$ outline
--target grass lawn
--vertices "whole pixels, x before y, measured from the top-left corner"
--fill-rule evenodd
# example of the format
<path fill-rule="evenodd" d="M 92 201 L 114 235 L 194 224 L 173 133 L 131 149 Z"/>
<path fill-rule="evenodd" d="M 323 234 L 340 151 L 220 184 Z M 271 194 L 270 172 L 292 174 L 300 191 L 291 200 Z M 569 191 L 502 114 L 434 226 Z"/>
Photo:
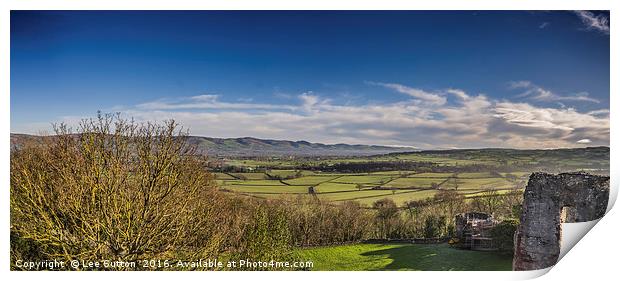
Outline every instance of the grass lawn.
<path fill-rule="evenodd" d="M 445 244 L 430 245 L 410 244 L 357 244 L 353 245 L 311 248 L 298 250 L 299 256 L 304 260 L 314 261 L 313 271 L 350 271 L 373 270 L 414 270 L 437 271 L 490 271 L 505 270 L 510 271 L 512 267 L 512 255 L 506 255 L 493 252 L 481 252 L 455 249 Z"/>

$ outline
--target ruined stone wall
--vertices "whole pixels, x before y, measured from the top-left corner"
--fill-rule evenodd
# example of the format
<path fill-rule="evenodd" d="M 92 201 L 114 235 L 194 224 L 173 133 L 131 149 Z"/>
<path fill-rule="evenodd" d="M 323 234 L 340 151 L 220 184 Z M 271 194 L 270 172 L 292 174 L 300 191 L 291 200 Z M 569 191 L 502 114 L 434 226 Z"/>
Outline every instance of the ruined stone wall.
<path fill-rule="evenodd" d="M 561 236 L 562 210 L 565 210 L 566 217 L 565 222 L 583 222 L 601 218 L 605 213 L 609 196 L 609 177 L 591 175 L 584 173 L 566 173 L 555 175 L 543 173 L 533 173 L 530 177 L 524 194 L 523 209 L 520 225 L 515 236 L 515 250 L 513 264 L 513 270 L 533 270 L 546 268 L 555 265 L 559 257 Z"/>

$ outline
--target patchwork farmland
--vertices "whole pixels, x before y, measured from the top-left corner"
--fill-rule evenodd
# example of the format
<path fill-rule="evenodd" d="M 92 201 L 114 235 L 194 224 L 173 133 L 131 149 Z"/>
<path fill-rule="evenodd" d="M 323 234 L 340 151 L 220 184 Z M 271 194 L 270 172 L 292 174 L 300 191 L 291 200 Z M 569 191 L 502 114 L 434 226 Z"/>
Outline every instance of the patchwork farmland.
<path fill-rule="evenodd" d="M 499 195 L 524 188 L 531 171 L 542 171 L 555 172 L 585 170 L 592 173 L 608 174 L 608 148 L 587 148 L 581 149 L 547 150 L 476 149 L 470 150 L 426 151 L 367 156 L 347 157 L 262 157 L 230 158 L 223 160 L 217 168 L 214 174 L 220 190 L 257 198 L 308 197 L 324 202 L 336 203 L 346 201 L 356 201 L 366 206 L 370 206 L 376 201 L 383 199 L 390 199 L 400 206 L 407 202 L 432 198 L 441 191 L 451 190 L 470 198 L 493 195 Z"/>
<path fill-rule="evenodd" d="M 260 198 L 273 198 L 283 196 L 316 196 L 319 200 L 337 202 L 352 200 L 368 205 L 377 200 L 388 198 L 400 205 L 408 201 L 415 201 L 433 197 L 439 190 L 453 190 L 468 196 L 475 196 L 491 190 L 497 192 L 522 188 L 519 183 L 526 179 L 529 173 L 508 174 L 474 173 L 418 173 L 414 171 L 405 171 L 362 173 L 331 173 L 304 171 L 297 177 L 285 180 L 279 179 L 273 179 L 273 175 L 292 176 L 299 172 L 294 170 L 270 170 L 265 172 L 247 173 L 215 173 L 216 179 L 222 190 Z"/>

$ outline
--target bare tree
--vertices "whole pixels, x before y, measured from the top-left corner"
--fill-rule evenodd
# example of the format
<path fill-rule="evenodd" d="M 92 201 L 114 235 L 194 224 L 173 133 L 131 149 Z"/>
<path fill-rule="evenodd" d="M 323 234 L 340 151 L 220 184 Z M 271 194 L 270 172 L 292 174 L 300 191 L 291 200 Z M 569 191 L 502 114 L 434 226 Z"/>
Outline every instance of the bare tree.
<path fill-rule="evenodd" d="M 186 142 L 186 135 L 173 120 L 160 125 L 150 123 L 140 124 L 121 118 L 117 115 L 100 115 L 95 119 L 83 120 L 75 134 L 64 124 L 55 126 L 56 136 L 45 137 L 44 143 L 26 144 L 11 151 L 11 203 L 11 232 L 24 239 L 28 239 L 42 245 L 47 257 L 70 259 L 109 259 L 129 261 L 146 257 L 168 257 L 175 251 L 182 250 L 188 257 L 209 254 L 217 251 L 226 235 L 218 227 L 218 210 L 215 206 L 216 194 L 211 174 L 206 171 L 202 160 Z"/>

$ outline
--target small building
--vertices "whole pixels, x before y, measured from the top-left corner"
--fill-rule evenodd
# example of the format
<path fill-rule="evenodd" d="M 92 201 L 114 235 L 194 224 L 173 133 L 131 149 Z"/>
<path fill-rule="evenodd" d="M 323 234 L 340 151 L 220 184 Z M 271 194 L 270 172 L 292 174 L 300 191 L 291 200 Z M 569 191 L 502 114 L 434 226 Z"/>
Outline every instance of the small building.
<path fill-rule="evenodd" d="M 451 242 L 455 246 L 463 249 L 478 250 L 484 251 L 487 250 L 496 250 L 496 246 L 494 245 L 493 240 L 490 236 L 490 231 L 498 222 L 489 214 L 477 212 L 470 212 L 466 213 L 462 213 L 455 216 L 455 230 L 456 238 Z"/>

